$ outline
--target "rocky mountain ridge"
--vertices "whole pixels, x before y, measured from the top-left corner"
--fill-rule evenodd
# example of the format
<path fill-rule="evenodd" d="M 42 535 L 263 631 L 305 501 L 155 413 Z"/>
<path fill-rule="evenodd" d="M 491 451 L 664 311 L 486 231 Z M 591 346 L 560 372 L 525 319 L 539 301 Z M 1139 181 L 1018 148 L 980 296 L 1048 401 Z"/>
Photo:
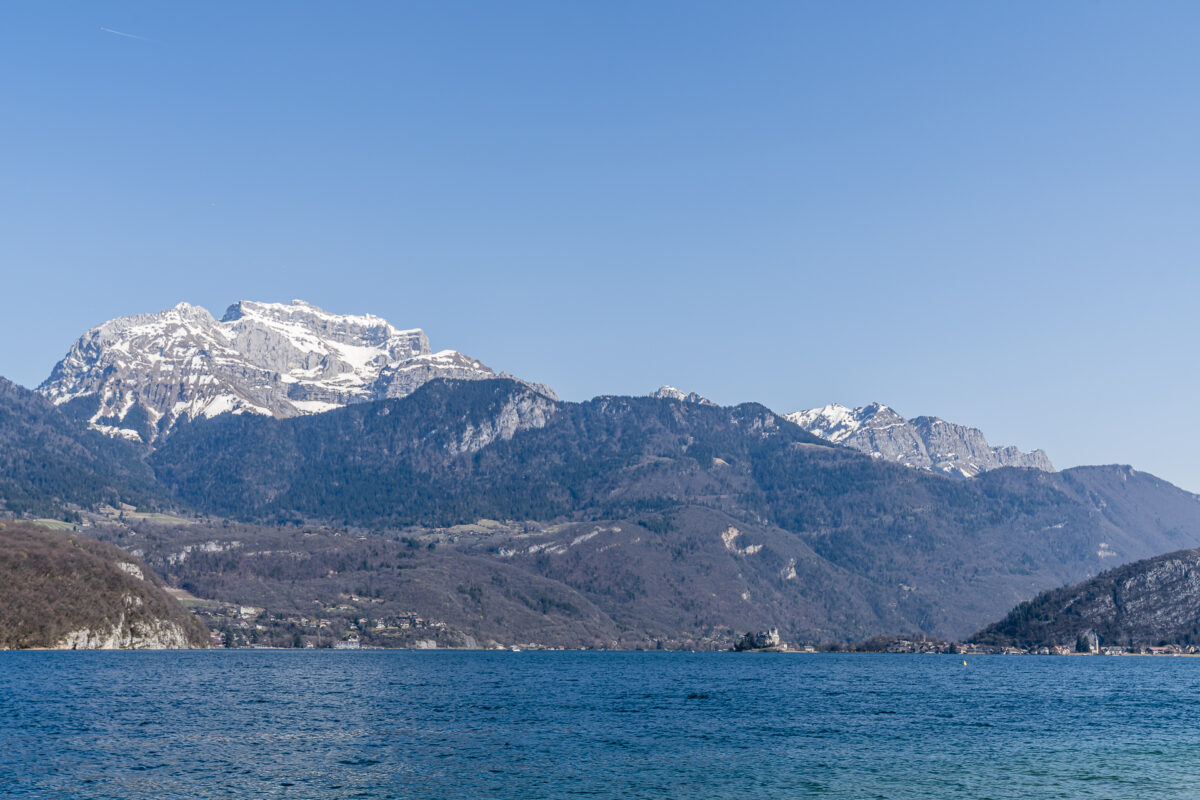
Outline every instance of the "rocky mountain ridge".
<path fill-rule="evenodd" d="M 453 350 L 433 351 L 423 330 L 400 330 L 374 315 L 337 315 L 296 299 L 290 304 L 238 301 L 218 320 L 204 308 L 184 303 L 160 312 L 113 319 L 91 330 L 78 339 L 37 390 L 57 405 L 68 406 L 94 430 L 135 441 L 152 442 L 183 420 L 212 417 L 229 412 L 286 418 L 325 411 L 357 402 L 404 396 L 435 377 L 474 380 L 501 377 L 480 361 Z M 540 393 L 554 397 L 548 387 L 534 386 Z"/>
<path fill-rule="evenodd" d="M 1011 446 L 993 447 L 979 429 L 948 422 L 937 417 L 923 416 L 906 419 L 887 406 L 876 402 L 857 409 L 836 404 L 787 414 L 785 418 L 825 440 L 852 448 L 877 458 L 924 470 L 966 477 L 1002 467 L 1032 468 L 1050 472 L 1055 471 L 1047 455 L 1041 449 L 1025 452 Z"/>
<path fill-rule="evenodd" d="M 403 397 L 433 379 L 477 380 L 508 377 L 455 350 L 433 351 L 423 330 L 399 330 L 377 315 L 335 315 L 298 299 L 288 304 L 240 301 L 230 306 L 219 321 L 204 308 L 184 303 L 160 312 L 113 319 L 85 333 L 36 390 L 93 429 L 112 437 L 153 444 L 183 421 L 234 413 L 287 418 L 324 412 L 360 402 Z M 836 404 L 786 415 L 787 419 L 825 440 L 910 467 L 968 477 L 1005 465 L 1054 471 L 1046 453 L 991 446 L 980 430 L 924 416 L 908 420 L 882 404 L 853 409 Z M 650 397 L 709 406 L 716 405 L 702 395 L 663 385 Z M 523 382 L 548 399 L 558 399 L 547 386 Z"/>
<path fill-rule="evenodd" d="M 663 385 L 649 395 L 653 399 L 666 399 L 675 400 L 681 402 L 692 403 L 711 406 L 717 405 L 707 398 L 702 396 L 696 392 L 686 392 L 673 386 L 667 385 Z"/>

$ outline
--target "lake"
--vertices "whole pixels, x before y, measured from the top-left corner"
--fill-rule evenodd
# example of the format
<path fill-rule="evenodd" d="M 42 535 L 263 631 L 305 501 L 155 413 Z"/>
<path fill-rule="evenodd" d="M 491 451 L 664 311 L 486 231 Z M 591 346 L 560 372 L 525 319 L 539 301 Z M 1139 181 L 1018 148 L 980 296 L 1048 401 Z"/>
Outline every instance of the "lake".
<path fill-rule="evenodd" d="M 181 652 L 0 652 L 0 796 L 22 798 L 473 798 L 1178 798 L 1200 793 L 1200 658 L 970 657 L 943 656 L 594 652 L 241 651 Z"/>

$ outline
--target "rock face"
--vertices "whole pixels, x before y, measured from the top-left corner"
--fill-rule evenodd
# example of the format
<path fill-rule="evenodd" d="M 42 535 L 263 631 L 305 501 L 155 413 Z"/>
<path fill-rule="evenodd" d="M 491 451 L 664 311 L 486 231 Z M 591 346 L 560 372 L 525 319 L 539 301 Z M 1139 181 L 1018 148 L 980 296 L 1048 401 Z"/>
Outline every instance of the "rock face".
<path fill-rule="evenodd" d="M 0 648 L 99 649 L 151 649 L 207 647 L 208 635 L 202 624 L 163 589 L 156 576 L 139 560 L 113 546 L 78 535 L 45 530 L 28 523 L 0 522 Z"/>
<path fill-rule="evenodd" d="M 474 421 L 465 421 L 464 427 L 458 438 L 447 443 L 446 450 L 452 455 L 478 452 L 496 441 L 509 441 L 519 431 L 544 428 L 557 411 L 554 401 L 536 392 L 528 390 L 516 392 L 506 398 L 490 415 Z"/>
<path fill-rule="evenodd" d="M 149 442 L 169 431 L 179 421 L 228 413 L 252 413 L 282 418 L 321 412 L 358 402 L 404 396 L 434 378 L 483 379 L 499 377 L 483 363 L 452 350 L 433 352 L 422 330 L 398 330 L 380 317 L 331 314 L 297 299 L 289 305 L 243 301 L 231 305 L 219 322 L 206 309 L 184 303 L 162 312 L 115 319 L 89 331 L 76 342 L 38 390 L 57 405 L 72 404 L 93 428 L 109 435 Z M 538 392 L 554 397 L 548 388 L 536 385 Z"/>
<path fill-rule="evenodd" d="M 668 385 L 663 385 L 649 396 L 656 399 L 668 399 L 677 401 L 711 406 L 715 406 L 716 404 L 695 392 L 686 393 L 678 388 Z"/>
<path fill-rule="evenodd" d="M 180 624 L 164 620 L 128 622 L 123 616 L 107 628 L 93 629 L 84 628 L 68 632 L 48 649 L 74 650 L 97 649 L 105 650 L 124 649 L 186 649 L 190 647 L 187 633 Z"/>
<path fill-rule="evenodd" d="M 1055 471 L 1044 451 L 1023 452 L 1014 447 L 992 447 L 980 430 L 927 416 L 906 419 L 887 406 L 874 402 L 867 406 L 853 409 L 836 404 L 786 415 L 788 419 L 807 431 L 836 444 L 841 444 L 882 459 L 925 470 L 969 477 L 1000 467 L 1013 466 Z"/>
<path fill-rule="evenodd" d="M 1103 646 L 1152 646 L 1165 642 L 1183 645 L 1200 644 L 1200 550 L 1185 550 L 1124 565 L 1078 584 L 1042 593 L 1032 601 L 1018 605 L 1005 619 L 977 633 L 973 638 L 982 643 L 1035 647 L 1060 645 L 1082 649 L 1077 643 L 1086 642 L 1091 653 Z"/>

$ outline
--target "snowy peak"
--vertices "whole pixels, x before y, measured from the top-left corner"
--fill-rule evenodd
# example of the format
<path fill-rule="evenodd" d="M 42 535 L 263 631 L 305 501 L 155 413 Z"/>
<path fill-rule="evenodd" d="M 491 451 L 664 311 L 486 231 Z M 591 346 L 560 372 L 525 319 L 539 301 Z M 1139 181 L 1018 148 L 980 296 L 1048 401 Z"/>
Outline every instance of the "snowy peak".
<path fill-rule="evenodd" d="M 229 306 L 220 322 L 273 329 L 282 335 L 305 339 L 314 336 L 326 342 L 384 348 L 393 358 L 404 358 L 431 353 L 428 340 L 423 331 L 416 329 L 399 331 L 382 318 L 371 315 L 338 315 L 329 313 L 301 300 L 294 300 L 289 304 L 240 301 Z"/>
<path fill-rule="evenodd" d="M 686 393 L 678 388 L 668 385 L 663 385 L 649 396 L 656 399 L 668 399 L 677 401 L 702 405 L 715 406 L 716 404 L 695 392 Z"/>
<path fill-rule="evenodd" d="M 893 424 L 904 421 L 888 407 L 878 403 L 855 409 L 834 403 L 820 408 L 795 412 L 785 417 L 807 431 L 836 444 L 842 443 L 867 424 Z"/>
<path fill-rule="evenodd" d="M 399 330 L 375 315 L 335 315 L 298 299 L 289 304 L 240 301 L 230 306 L 219 322 L 204 308 L 184 303 L 158 313 L 118 318 L 94 328 L 79 339 L 38 390 L 57 404 L 72 403 L 83 409 L 92 427 L 105 433 L 148 442 L 171 429 L 178 421 L 227 413 L 257 413 L 281 418 L 325 411 L 351 403 L 406 395 L 434 378 L 485 379 L 498 376 L 480 361 L 450 350 L 434 353 L 423 330 Z M 534 386 L 538 392 L 552 396 L 546 387 Z"/>
<path fill-rule="evenodd" d="M 911 467 L 967 477 L 1004 466 L 1025 467 L 1053 471 L 1053 466 L 1043 450 L 1023 452 L 1014 447 L 991 447 L 980 430 L 928 416 L 906 419 L 887 406 L 877 403 L 853 409 L 837 404 L 789 414 L 785 417 L 807 431 L 836 444 L 841 444 L 871 455 Z"/>

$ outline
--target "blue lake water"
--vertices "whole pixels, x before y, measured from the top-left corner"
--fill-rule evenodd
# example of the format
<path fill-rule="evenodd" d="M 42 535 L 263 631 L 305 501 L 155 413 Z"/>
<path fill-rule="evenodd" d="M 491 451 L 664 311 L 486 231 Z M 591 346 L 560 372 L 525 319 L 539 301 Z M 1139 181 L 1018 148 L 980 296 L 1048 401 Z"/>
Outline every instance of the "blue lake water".
<path fill-rule="evenodd" d="M 912 656 L 550 652 L 350 652 L 220 651 L 216 652 L 0 652 L 0 796 L 18 798 L 970 798 L 1181 798 L 1200 794 L 1200 658 L 968 657 Z"/>

